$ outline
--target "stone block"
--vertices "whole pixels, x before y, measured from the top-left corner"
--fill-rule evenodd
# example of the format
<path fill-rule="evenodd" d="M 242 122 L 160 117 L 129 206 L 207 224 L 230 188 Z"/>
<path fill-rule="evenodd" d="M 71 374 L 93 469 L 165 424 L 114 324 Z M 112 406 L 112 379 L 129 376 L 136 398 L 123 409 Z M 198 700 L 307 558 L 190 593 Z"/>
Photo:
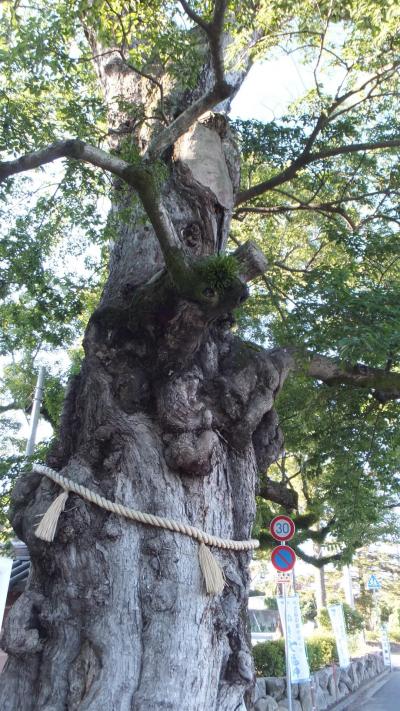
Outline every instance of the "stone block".
<path fill-rule="evenodd" d="M 256 678 L 255 697 L 255 701 L 256 701 L 260 698 L 265 697 L 267 694 L 266 689 L 265 678 L 261 677 Z"/>
<path fill-rule="evenodd" d="M 266 677 L 265 679 L 266 693 L 271 696 L 277 701 L 280 701 L 286 694 L 286 679 L 283 677 Z"/>
<path fill-rule="evenodd" d="M 337 686 L 338 682 L 338 678 L 337 671 L 336 672 L 336 680 L 333 674 L 332 675 L 329 680 L 328 683 L 327 691 L 329 692 L 330 696 L 336 699 L 336 695 L 338 694 L 338 690 Z"/>
<path fill-rule="evenodd" d="M 345 684 L 350 692 L 354 690 L 355 689 L 353 680 L 351 679 L 347 670 L 341 668 L 340 672 L 340 676 L 339 683 Z"/>
<path fill-rule="evenodd" d="M 332 671 L 330 674 L 328 668 L 324 669 L 322 669 L 316 672 L 314 676 L 315 676 L 316 681 L 321 688 L 321 689 L 326 690 L 328 686 L 329 679 L 332 674 Z"/>
<path fill-rule="evenodd" d="M 316 704 L 318 711 L 324 711 L 327 709 L 328 705 L 325 694 L 321 687 L 317 685 L 315 695 L 316 700 Z"/>
<path fill-rule="evenodd" d="M 337 701 L 336 696 L 333 696 L 326 691 L 325 693 L 325 697 L 327 702 L 328 709 L 329 709 L 337 703 Z"/>
<path fill-rule="evenodd" d="M 349 695 L 350 692 L 348 687 L 347 686 L 347 685 L 340 681 L 338 687 L 339 693 L 341 698 L 345 696 Z"/>
<path fill-rule="evenodd" d="M 359 687 L 360 683 L 360 682 L 357 671 L 357 663 L 355 662 L 351 662 L 348 672 L 348 674 L 353 683 L 353 690 L 354 690 Z"/>
<path fill-rule="evenodd" d="M 281 700 L 278 706 L 278 711 L 288 711 L 288 703 L 287 699 Z M 299 701 L 300 700 L 294 699 L 292 702 L 292 710 L 295 711 L 302 711 L 302 707 Z"/>
<path fill-rule="evenodd" d="M 266 697 L 259 699 L 256 703 L 254 707 L 254 711 L 278 711 L 278 704 L 274 698 L 270 696 L 266 696 Z"/>
<path fill-rule="evenodd" d="M 302 711 L 313 711 L 313 703 L 312 696 L 311 687 L 309 682 L 299 685 L 299 700 L 301 705 Z"/>

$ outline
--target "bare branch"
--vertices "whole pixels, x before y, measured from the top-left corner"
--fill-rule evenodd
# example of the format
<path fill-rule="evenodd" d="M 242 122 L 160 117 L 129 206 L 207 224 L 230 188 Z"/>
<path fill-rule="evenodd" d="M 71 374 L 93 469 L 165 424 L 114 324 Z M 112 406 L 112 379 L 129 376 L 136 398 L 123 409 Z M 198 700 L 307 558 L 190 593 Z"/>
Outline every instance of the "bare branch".
<path fill-rule="evenodd" d="M 59 141 L 52 144 L 41 150 L 29 153 L 15 160 L 11 161 L 0 162 L 0 183 L 9 177 L 19 173 L 28 171 L 42 166 L 60 158 L 68 158 L 84 161 L 108 171 L 122 178 L 128 182 L 126 178 L 126 172 L 129 168 L 129 182 L 136 188 L 142 177 L 143 169 L 138 169 L 123 160 L 104 151 L 88 144 L 78 139 L 68 139 L 64 141 Z"/>
<path fill-rule="evenodd" d="M 240 208 L 234 213 L 233 217 L 237 219 L 240 214 L 262 214 L 266 215 L 283 214 L 296 211 L 311 211 L 323 213 L 327 213 L 331 215 L 339 214 L 348 224 L 352 230 L 356 230 L 356 225 L 345 210 L 339 206 L 331 203 L 301 203 L 297 205 L 278 205 L 262 207 L 252 206 L 247 206 Z"/>
<path fill-rule="evenodd" d="M 319 569 L 330 563 L 342 560 L 343 556 L 347 551 L 346 550 L 329 555 L 320 557 L 310 555 L 305 553 L 300 547 L 293 543 L 291 543 L 292 548 L 293 548 L 298 556 L 305 562 L 310 564 Z"/>
<path fill-rule="evenodd" d="M 373 151 L 381 149 L 400 148 L 400 137 L 395 139 L 390 139 L 374 142 L 355 143 L 334 148 L 321 150 L 321 151 L 311 154 L 308 161 L 309 163 L 336 156 L 367 151 Z"/>

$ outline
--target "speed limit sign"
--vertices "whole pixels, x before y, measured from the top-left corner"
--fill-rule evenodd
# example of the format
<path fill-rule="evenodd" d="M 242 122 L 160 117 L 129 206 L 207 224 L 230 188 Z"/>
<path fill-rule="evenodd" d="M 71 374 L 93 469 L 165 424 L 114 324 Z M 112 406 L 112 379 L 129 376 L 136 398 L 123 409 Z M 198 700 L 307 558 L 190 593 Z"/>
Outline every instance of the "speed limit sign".
<path fill-rule="evenodd" d="M 295 531 L 295 525 L 292 520 L 287 516 L 283 515 L 279 515 L 274 517 L 270 524 L 270 532 L 272 536 L 275 540 L 282 541 L 287 541 L 291 539 L 294 535 Z"/>

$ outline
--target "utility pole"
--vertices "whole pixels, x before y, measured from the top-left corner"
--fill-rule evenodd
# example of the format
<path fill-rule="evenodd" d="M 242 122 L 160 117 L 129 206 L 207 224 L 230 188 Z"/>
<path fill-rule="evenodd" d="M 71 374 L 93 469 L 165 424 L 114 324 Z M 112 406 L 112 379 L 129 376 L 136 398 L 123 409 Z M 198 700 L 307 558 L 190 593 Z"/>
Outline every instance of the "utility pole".
<path fill-rule="evenodd" d="M 32 411 L 30 421 L 30 431 L 26 446 L 25 455 L 28 456 L 32 455 L 35 445 L 37 429 L 38 423 L 43 396 L 43 389 L 45 374 L 45 367 L 40 366 L 34 395 Z"/>

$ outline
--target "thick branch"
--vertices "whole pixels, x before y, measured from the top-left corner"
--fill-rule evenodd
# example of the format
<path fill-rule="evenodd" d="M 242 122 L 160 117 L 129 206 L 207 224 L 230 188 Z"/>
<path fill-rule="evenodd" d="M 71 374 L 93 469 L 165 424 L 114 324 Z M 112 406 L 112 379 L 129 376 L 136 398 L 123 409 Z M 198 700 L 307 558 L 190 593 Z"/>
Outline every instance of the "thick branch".
<path fill-rule="evenodd" d="M 306 372 L 310 377 L 318 379 L 329 385 L 341 383 L 356 387 L 376 390 L 386 392 L 390 399 L 400 399 L 400 372 L 388 372 L 382 369 L 372 367 L 358 363 L 354 365 L 346 365 L 325 356 L 317 355 L 313 355 L 310 360 Z"/>
<path fill-rule="evenodd" d="M 212 90 L 201 97 L 192 104 L 167 127 L 152 140 L 146 155 L 148 159 L 153 159 L 161 155 L 167 148 L 175 143 L 192 125 L 196 120 L 206 112 L 225 99 L 229 98 L 234 91 L 233 87 L 224 82 L 220 85 L 214 86 Z"/>
<path fill-rule="evenodd" d="M 356 143 L 323 150 L 314 153 L 305 151 L 285 169 L 271 178 L 256 185 L 244 191 L 239 192 L 236 201 L 237 206 L 293 179 L 301 169 L 312 163 L 332 157 L 366 151 L 400 147 L 400 138 L 374 142 Z"/>
<path fill-rule="evenodd" d="M 192 10 L 187 2 L 183 0 L 182 5 L 188 16 L 207 34 L 215 80 L 213 88 L 192 104 L 167 127 L 152 140 L 147 153 L 147 157 L 152 158 L 160 156 L 170 146 L 174 144 L 179 137 L 186 133 L 192 124 L 203 114 L 234 94 L 235 88 L 226 82 L 224 74 L 223 49 L 222 43 L 224 19 L 227 6 L 227 0 L 215 0 L 213 17 L 210 23 L 204 21 L 196 12 Z"/>
<path fill-rule="evenodd" d="M 353 365 L 342 362 L 337 359 L 290 347 L 271 351 L 271 355 L 285 361 L 285 366 L 288 371 L 300 373 L 330 385 L 342 384 L 363 389 L 372 390 L 375 397 L 382 402 L 389 400 L 400 399 L 400 371 L 388 371 L 384 369 L 369 366 L 359 363 Z"/>
<path fill-rule="evenodd" d="M 251 281 L 264 273 L 267 269 L 268 264 L 265 256 L 261 250 L 251 241 L 248 241 L 240 245 L 237 250 L 233 253 L 239 265 L 239 276 L 243 282 L 247 283 L 247 282 Z"/>
<path fill-rule="evenodd" d="M 283 482 L 277 482 L 267 478 L 266 480 L 261 482 L 258 495 L 267 500 L 282 505 L 287 510 L 292 510 L 297 508 L 298 500 L 298 493 L 292 489 L 287 488 Z"/>
<path fill-rule="evenodd" d="M 138 168 L 117 157 L 77 139 L 69 139 L 64 141 L 58 141 L 41 150 L 30 153 L 12 161 L 0 162 L 0 182 L 16 174 L 34 169 L 63 157 L 84 161 L 117 175 L 134 187 L 139 190 L 145 172 L 143 168 Z"/>
<path fill-rule="evenodd" d="M 291 547 L 295 550 L 296 554 L 305 562 L 310 564 L 319 569 L 330 563 L 336 562 L 341 560 L 346 552 L 344 551 L 329 555 L 328 556 L 318 557 L 306 554 L 300 547 L 295 544 L 291 543 Z"/>
<path fill-rule="evenodd" d="M 133 165 L 96 147 L 90 145 L 78 139 L 72 139 L 64 141 L 59 141 L 41 150 L 27 154 L 15 160 L 0 163 L 0 183 L 13 175 L 36 168 L 63 157 L 83 161 L 116 175 L 136 190 L 153 226 L 164 256 L 167 268 L 172 269 L 174 262 L 174 254 L 180 243 L 170 220 L 162 205 L 150 170 L 141 166 Z"/>

